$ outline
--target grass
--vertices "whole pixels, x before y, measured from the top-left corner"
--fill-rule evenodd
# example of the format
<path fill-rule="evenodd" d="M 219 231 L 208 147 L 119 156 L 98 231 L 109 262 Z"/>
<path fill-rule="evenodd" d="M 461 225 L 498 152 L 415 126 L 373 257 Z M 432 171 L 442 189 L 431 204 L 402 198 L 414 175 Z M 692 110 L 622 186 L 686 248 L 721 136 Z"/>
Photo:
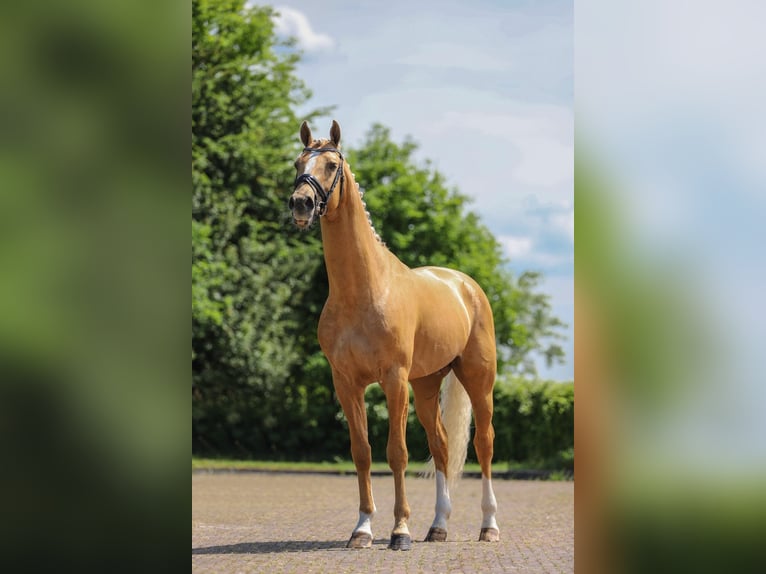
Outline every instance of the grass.
<path fill-rule="evenodd" d="M 222 458 L 202 458 L 192 457 L 192 470 L 213 470 L 222 469 L 245 470 L 292 471 L 322 471 L 351 472 L 355 471 L 353 462 L 341 460 L 337 461 L 309 462 L 274 461 L 252 460 L 241 460 Z M 386 463 L 373 463 L 372 470 L 385 470 L 389 468 Z"/>
<path fill-rule="evenodd" d="M 241 460 L 222 458 L 206 458 L 192 457 L 192 470 L 218 470 L 222 469 L 233 470 L 297 471 L 328 471 L 344 473 L 354 473 L 355 469 L 353 462 L 349 460 L 343 460 L 315 462 L 268 461 L 258 460 Z M 426 468 L 425 462 L 409 461 L 407 470 L 411 472 L 420 472 Z M 372 462 L 371 471 L 389 471 L 390 469 L 386 462 Z M 479 463 L 467 463 L 464 471 L 480 471 Z"/>
<path fill-rule="evenodd" d="M 192 457 L 192 470 L 254 470 L 277 471 L 319 471 L 345 473 L 355 473 L 355 468 L 353 462 L 349 460 L 342 460 L 315 462 L 268 461 L 258 460 L 240 460 L 224 458 L 208 458 Z M 502 472 L 510 470 L 521 470 L 536 469 L 534 465 L 525 464 L 515 463 L 496 463 L 492 466 L 495 472 Z M 418 473 L 425 469 L 426 463 L 419 461 L 410 461 L 407 468 L 408 472 Z M 385 462 L 372 462 L 371 471 L 388 471 L 390 466 Z M 463 471 L 470 472 L 480 472 L 480 464 L 467 462 Z"/>

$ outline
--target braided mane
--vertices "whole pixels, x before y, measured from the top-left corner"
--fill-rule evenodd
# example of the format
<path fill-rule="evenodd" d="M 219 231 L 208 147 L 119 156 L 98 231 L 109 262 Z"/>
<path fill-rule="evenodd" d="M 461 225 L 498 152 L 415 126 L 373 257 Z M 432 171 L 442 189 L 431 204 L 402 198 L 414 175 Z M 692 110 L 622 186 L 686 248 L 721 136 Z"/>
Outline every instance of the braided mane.
<path fill-rule="evenodd" d="M 355 175 L 351 170 L 351 164 L 346 160 L 350 173 L 351 171 L 352 181 L 361 200 L 372 233 L 378 243 L 385 247 L 386 245 L 374 227 L 369 211 L 364 200 L 364 193 L 357 182 L 355 180 Z M 317 140 L 310 146 L 313 147 L 320 148 L 332 145 L 332 141 L 325 139 Z"/>

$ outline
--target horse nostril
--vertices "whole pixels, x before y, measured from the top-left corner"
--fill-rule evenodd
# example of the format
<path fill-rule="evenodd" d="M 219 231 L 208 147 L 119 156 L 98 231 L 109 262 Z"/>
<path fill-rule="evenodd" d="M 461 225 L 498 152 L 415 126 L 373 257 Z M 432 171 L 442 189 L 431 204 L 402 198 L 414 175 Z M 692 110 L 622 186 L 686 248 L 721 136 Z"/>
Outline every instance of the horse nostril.
<path fill-rule="evenodd" d="M 313 200 L 309 197 L 307 197 L 305 202 L 306 208 L 310 210 L 313 209 L 314 205 L 314 204 Z"/>
<path fill-rule="evenodd" d="M 289 198 L 288 205 L 289 209 L 292 210 L 294 206 L 295 202 L 293 197 L 292 196 Z"/>

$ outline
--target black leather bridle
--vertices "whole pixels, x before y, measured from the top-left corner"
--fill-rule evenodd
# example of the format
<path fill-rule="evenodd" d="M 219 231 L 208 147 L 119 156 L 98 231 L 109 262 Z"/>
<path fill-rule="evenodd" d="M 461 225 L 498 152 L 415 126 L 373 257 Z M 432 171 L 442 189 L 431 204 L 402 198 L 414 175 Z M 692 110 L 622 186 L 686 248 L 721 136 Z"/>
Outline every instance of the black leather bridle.
<path fill-rule="evenodd" d="M 307 152 L 316 153 L 333 152 L 338 154 L 340 158 L 340 162 L 330 189 L 326 193 L 318 180 L 311 173 L 305 173 L 296 177 L 294 184 L 294 192 L 302 183 L 306 183 L 315 191 L 315 200 L 317 195 L 321 201 L 315 201 L 320 218 L 325 214 L 331 196 L 340 181 L 340 197 L 342 200 L 344 178 L 343 169 L 344 158 L 340 150 L 333 148 L 311 148 L 307 147 L 302 151 Z"/>

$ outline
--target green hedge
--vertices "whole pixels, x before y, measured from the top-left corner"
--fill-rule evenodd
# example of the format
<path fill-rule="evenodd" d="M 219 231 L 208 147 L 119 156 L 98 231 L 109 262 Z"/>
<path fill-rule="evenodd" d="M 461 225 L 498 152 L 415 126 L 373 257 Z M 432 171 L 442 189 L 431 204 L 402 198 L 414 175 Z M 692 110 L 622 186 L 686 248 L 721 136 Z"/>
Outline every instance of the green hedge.
<path fill-rule="evenodd" d="M 519 380 L 501 381 L 496 384 L 494 393 L 495 463 L 510 463 L 540 468 L 573 470 L 574 460 L 574 384 L 542 381 Z M 369 436 L 374 460 L 384 460 L 388 433 L 388 415 L 385 405 L 385 398 L 378 384 L 369 387 L 366 396 Z M 411 399 L 408 419 L 407 442 L 411 460 L 426 460 L 429 455 L 424 430 L 417 419 Z M 469 461 L 477 461 L 471 444 L 468 455 Z M 347 430 L 344 418 L 339 412 L 338 416 Z"/>
<path fill-rule="evenodd" d="M 495 389 L 495 411 L 493 420 L 496 434 L 494 461 L 499 462 L 522 462 L 545 468 L 574 470 L 574 382 L 564 383 L 516 380 L 508 382 L 497 382 Z"/>
<path fill-rule="evenodd" d="M 318 387 L 325 393 L 306 396 L 298 392 L 289 394 L 288 402 L 268 418 L 258 416 L 262 410 L 264 397 L 234 389 L 220 397 L 221 416 L 209 418 L 222 421 L 215 426 L 205 427 L 206 441 L 193 441 L 193 455 L 202 456 L 301 461 L 318 461 L 351 458 L 347 423 L 330 385 Z M 573 384 L 522 380 L 498 380 L 494 390 L 495 465 L 507 463 L 520 467 L 559 470 L 573 470 L 573 431 L 574 393 Z M 368 432 L 374 461 L 385 462 L 388 431 L 388 414 L 384 395 L 378 384 L 369 386 L 365 395 L 368 417 Z M 411 461 L 426 461 L 429 455 L 425 433 L 416 416 L 411 395 L 408 419 L 407 444 Z M 477 462 L 471 443 L 468 452 L 468 461 Z M 241 405 L 237 411 L 232 409 L 233 404 Z M 201 429 L 205 418 L 196 423 Z"/>

